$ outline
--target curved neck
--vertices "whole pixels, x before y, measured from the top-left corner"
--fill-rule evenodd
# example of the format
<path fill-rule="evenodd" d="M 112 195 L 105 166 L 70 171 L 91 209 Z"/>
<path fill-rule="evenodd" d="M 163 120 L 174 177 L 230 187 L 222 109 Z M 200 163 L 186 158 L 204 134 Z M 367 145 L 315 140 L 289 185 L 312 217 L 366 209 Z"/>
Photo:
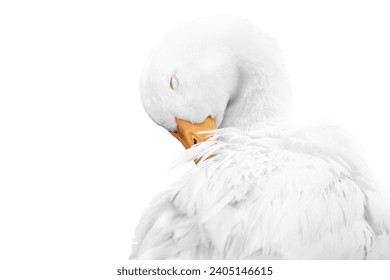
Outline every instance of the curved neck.
<path fill-rule="evenodd" d="M 258 129 L 271 122 L 278 122 L 285 119 L 289 112 L 290 102 L 290 87 L 284 73 L 278 69 L 271 69 L 261 64 L 248 66 L 247 65 L 239 71 L 240 75 L 239 84 L 236 91 L 229 100 L 226 107 L 223 120 L 219 127 L 233 127 L 248 131 Z"/>

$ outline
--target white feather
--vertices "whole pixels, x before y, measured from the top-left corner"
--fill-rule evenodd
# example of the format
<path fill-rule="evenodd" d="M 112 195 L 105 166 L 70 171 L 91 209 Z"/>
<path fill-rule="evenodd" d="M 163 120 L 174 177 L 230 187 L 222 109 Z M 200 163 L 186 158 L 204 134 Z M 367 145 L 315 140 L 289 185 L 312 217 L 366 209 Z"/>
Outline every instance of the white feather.
<path fill-rule="evenodd" d="M 317 127 L 301 129 L 274 128 L 245 132 L 235 129 L 222 129 L 214 132 L 218 140 L 209 141 L 189 150 L 181 163 L 212 154 L 217 155 L 196 165 L 179 178 L 175 184 L 154 200 L 143 216 L 137 229 L 132 258 L 145 259 L 171 259 L 175 258 L 200 259 L 262 259 L 266 258 L 291 259 L 363 259 L 390 258 L 389 215 L 379 193 L 368 176 L 363 164 L 356 154 L 352 152 L 338 130 L 331 127 Z"/>

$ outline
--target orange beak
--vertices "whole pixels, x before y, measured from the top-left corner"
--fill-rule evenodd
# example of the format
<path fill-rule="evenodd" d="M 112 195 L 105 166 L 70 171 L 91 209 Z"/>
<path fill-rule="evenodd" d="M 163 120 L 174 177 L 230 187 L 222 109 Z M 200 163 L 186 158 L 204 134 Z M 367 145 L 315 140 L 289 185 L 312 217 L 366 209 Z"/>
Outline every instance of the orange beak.
<path fill-rule="evenodd" d="M 214 119 L 210 116 L 205 119 L 203 123 L 194 124 L 190 122 L 180 119 L 176 119 L 177 127 L 177 132 L 170 132 L 173 136 L 179 140 L 186 149 L 188 149 L 194 145 L 201 142 L 206 141 L 210 136 L 210 134 L 197 134 L 198 132 L 203 131 L 216 130 L 216 123 Z"/>

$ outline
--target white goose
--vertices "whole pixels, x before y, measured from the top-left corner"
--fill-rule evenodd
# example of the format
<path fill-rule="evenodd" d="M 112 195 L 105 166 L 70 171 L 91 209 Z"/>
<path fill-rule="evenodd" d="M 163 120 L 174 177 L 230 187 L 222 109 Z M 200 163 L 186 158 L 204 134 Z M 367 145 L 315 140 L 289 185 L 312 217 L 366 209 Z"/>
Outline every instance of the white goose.
<path fill-rule="evenodd" d="M 342 131 L 331 127 L 293 127 L 287 120 L 290 98 L 290 90 L 288 80 L 273 40 L 245 21 L 227 18 L 197 20 L 180 26 L 167 34 L 151 53 L 144 68 L 140 86 L 143 106 L 153 121 L 167 129 L 188 148 L 181 163 L 196 159 L 197 163 L 161 194 L 153 200 L 143 216 L 136 230 L 131 259 L 365 259 L 390 258 L 390 216 L 378 188 L 372 182 L 363 163 L 345 140 Z M 206 142 L 207 136 L 196 132 L 212 130 L 213 137 Z"/>

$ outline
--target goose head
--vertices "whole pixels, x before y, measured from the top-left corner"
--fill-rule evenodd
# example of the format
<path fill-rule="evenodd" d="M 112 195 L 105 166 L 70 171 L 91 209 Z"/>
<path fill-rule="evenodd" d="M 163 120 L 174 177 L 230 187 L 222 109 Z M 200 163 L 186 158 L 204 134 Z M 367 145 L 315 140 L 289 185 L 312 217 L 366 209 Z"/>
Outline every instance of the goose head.
<path fill-rule="evenodd" d="M 162 39 L 152 50 L 145 64 L 140 83 L 141 98 L 144 109 L 153 121 L 166 129 L 182 143 L 185 148 L 189 148 L 193 145 L 206 140 L 208 135 L 197 133 L 218 128 L 233 127 L 243 130 L 253 130 L 263 126 L 267 123 L 284 119 L 288 115 L 290 100 L 290 90 L 287 76 L 284 70 L 283 63 L 273 39 L 260 31 L 251 23 L 241 19 L 224 17 L 211 19 L 200 19 L 182 24 L 166 34 Z"/>

